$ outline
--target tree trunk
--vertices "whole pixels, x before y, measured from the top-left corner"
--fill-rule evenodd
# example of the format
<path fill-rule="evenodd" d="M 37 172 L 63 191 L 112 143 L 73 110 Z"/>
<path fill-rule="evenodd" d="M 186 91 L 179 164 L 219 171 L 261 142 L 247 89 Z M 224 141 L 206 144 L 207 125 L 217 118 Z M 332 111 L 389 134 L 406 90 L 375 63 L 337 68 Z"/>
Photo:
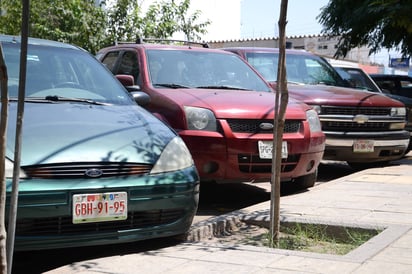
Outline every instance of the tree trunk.
<path fill-rule="evenodd" d="M 2 48 L 0 43 L 0 70 L 1 106 L 0 129 L 0 173 L 1 177 L 0 190 L 0 260 L 0 273 L 7 273 L 7 262 L 6 243 L 7 235 L 5 227 L 5 214 L 6 192 L 5 165 L 6 143 L 6 136 L 8 116 L 8 93 L 7 89 L 8 85 L 8 81 L 7 68 L 4 61 L 3 52 Z"/>
<path fill-rule="evenodd" d="M 271 237 L 271 245 L 277 247 L 279 244 L 280 230 L 280 181 L 282 153 L 282 144 L 286 110 L 288 102 L 288 95 L 286 73 L 285 54 L 286 56 L 286 40 L 285 29 L 287 22 L 286 20 L 288 0 L 282 0 L 281 3 L 280 15 L 278 23 L 279 27 L 279 55 L 276 90 L 275 103 L 274 132 L 274 137 L 272 163 L 271 194 L 271 228 L 270 233 Z"/>

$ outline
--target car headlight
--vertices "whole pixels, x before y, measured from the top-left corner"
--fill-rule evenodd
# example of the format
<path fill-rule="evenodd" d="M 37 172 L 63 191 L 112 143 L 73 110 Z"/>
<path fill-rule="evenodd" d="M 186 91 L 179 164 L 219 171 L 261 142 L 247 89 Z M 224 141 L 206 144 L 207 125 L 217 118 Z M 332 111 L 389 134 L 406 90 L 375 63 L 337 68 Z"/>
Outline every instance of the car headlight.
<path fill-rule="evenodd" d="M 5 178 L 11 179 L 13 176 L 14 163 L 10 160 L 7 157 L 5 160 Z M 19 178 L 25 178 L 27 177 L 25 173 L 22 169 L 20 169 L 19 174 Z"/>
<path fill-rule="evenodd" d="M 395 108 L 391 108 L 391 116 L 406 116 L 406 111 L 405 107 L 399 107 Z"/>
<path fill-rule="evenodd" d="M 311 132 L 320 132 L 322 131 L 321 124 L 319 119 L 318 114 L 316 110 L 313 109 L 311 110 L 306 111 L 306 114 L 309 125 Z"/>
<path fill-rule="evenodd" d="M 193 130 L 197 130 L 216 131 L 217 129 L 216 123 L 216 119 L 212 111 L 209 110 L 204 108 L 186 106 L 184 109 L 185 111 L 188 128 L 188 129 Z"/>
<path fill-rule="evenodd" d="M 158 173 L 174 171 L 182 169 L 193 166 L 194 164 L 192 157 L 187 147 L 183 141 L 180 137 L 176 137 L 170 141 L 164 149 L 156 163 L 150 172 L 151 174 Z"/>
<path fill-rule="evenodd" d="M 317 114 L 321 114 L 321 106 L 319 105 L 310 105 L 310 108 L 311 106 L 313 110 L 316 111 Z"/>

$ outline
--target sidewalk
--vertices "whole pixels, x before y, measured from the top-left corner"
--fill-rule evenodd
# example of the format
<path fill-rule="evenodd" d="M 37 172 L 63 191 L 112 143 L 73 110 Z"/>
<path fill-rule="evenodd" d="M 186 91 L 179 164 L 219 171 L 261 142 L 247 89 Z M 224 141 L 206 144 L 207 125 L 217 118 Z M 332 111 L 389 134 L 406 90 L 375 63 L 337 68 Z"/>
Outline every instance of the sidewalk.
<path fill-rule="evenodd" d="M 239 245 L 208 244 L 203 242 L 186 243 L 148 252 L 103 258 L 75 263 L 47 272 L 51 274 L 78 273 L 212 273 L 360 273 L 412 273 L 412 152 L 408 157 L 387 167 L 366 170 L 320 185 L 300 194 L 281 197 L 281 221 L 292 221 L 384 229 L 381 233 L 351 252 L 343 256 L 294 251 Z M 269 221 L 270 201 L 221 216 L 203 221 L 194 225 L 191 234 L 192 239 L 202 239 L 218 231 L 224 230 L 240 220 L 245 219 L 259 221 Z"/>

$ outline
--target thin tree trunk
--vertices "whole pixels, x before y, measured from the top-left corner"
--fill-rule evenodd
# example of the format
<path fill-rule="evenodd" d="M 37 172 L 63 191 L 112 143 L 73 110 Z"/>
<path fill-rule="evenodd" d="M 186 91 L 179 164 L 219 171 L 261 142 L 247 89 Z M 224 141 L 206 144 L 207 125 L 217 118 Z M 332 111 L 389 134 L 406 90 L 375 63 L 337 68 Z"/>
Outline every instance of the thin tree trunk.
<path fill-rule="evenodd" d="M 5 165 L 6 143 L 6 136 L 8 116 L 8 81 L 7 68 L 4 61 L 3 52 L 2 48 L 0 43 L 0 70 L 1 106 L 0 131 L 0 174 L 1 178 L 0 189 L 0 256 L 1 260 L 0 265 L 0 273 L 7 273 L 7 260 L 6 245 L 7 235 L 5 227 L 5 215 L 6 193 Z"/>
<path fill-rule="evenodd" d="M 19 182 L 21 155 L 22 139 L 23 123 L 24 111 L 26 76 L 27 56 L 28 46 L 30 0 L 22 0 L 23 4 L 22 14 L 21 37 L 20 62 L 19 79 L 19 89 L 17 109 L 14 155 L 12 188 L 10 200 L 10 206 L 9 213 L 6 249 L 7 253 L 7 273 L 10 274 L 12 269 L 13 256 L 14 250 L 14 242 L 17 216 L 18 202 Z"/>
<path fill-rule="evenodd" d="M 282 153 L 282 144 L 286 110 L 288 102 L 288 95 L 286 75 L 285 53 L 286 45 L 286 40 L 285 29 L 287 22 L 286 18 L 288 1 L 286 0 L 282 0 L 281 3 L 280 15 L 278 23 L 279 27 L 279 56 L 277 77 L 277 81 L 275 101 L 274 135 L 274 145 L 272 161 L 271 196 L 271 227 L 270 234 L 272 238 L 271 243 L 272 246 L 279 246 L 280 230 L 280 181 Z"/>

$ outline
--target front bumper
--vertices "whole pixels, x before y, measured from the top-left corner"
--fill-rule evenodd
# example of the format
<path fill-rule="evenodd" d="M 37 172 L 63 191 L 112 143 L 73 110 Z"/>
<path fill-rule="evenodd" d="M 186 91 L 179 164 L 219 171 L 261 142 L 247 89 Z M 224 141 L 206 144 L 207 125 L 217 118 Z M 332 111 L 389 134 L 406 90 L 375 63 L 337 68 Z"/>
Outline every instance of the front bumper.
<path fill-rule="evenodd" d="M 334 134 L 330 132 L 325 132 L 326 136 L 324 160 L 329 160 L 346 161 L 356 163 L 362 163 L 385 162 L 400 159 L 405 153 L 408 147 L 410 139 L 410 133 L 407 131 L 398 131 L 387 134 L 383 132 L 376 133 L 370 132 L 358 133 L 347 133 L 346 135 L 338 134 Z M 373 140 L 374 145 L 372 152 L 354 152 L 354 143 L 358 140 Z"/>
<path fill-rule="evenodd" d="M 151 176 L 133 176 L 122 178 L 108 178 L 76 180 L 62 179 L 58 180 L 36 179 L 24 180 L 20 182 L 19 200 L 17 214 L 15 241 L 15 250 L 20 251 L 63 248 L 124 243 L 143 240 L 184 234 L 189 230 L 197 209 L 199 198 L 199 183 L 196 171 L 193 167 L 184 170 L 170 173 L 168 178 L 163 174 Z M 128 212 L 126 220 L 72 224 L 73 207 L 72 198 L 74 194 L 112 192 L 127 192 L 127 206 Z M 8 192 L 8 202 L 10 197 Z"/>

